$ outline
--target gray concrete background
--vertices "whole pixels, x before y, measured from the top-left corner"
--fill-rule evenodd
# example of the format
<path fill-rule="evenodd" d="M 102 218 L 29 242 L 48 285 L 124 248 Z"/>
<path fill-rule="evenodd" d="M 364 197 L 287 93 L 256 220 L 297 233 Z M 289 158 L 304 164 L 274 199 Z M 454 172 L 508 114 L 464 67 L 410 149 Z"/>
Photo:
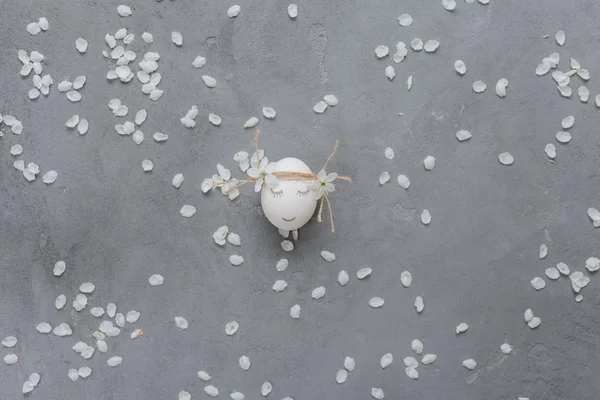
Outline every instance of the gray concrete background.
<path fill-rule="evenodd" d="M 19 363 L 0 366 L 0 398 L 18 400 L 25 377 L 37 370 L 42 382 L 29 397 L 39 399 L 175 399 L 182 388 L 198 399 L 207 399 L 196 371 L 209 370 L 224 399 L 235 389 L 256 400 L 264 379 L 273 382 L 272 399 L 367 399 L 373 386 L 383 388 L 386 399 L 575 399 L 596 399 L 598 391 L 600 313 L 597 277 L 583 290 L 584 301 L 577 305 L 566 277 L 535 293 L 528 281 L 561 260 L 581 271 L 587 257 L 599 254 L 599 233 L 587 219 L 586 208 L 599 205 L 598 111 L 592 103 L 600 88 L 596 81 L 599 6 L 593 1 L 493 1 L 487 6 L 459 1 L 453 14 L 443 9 L 439 1 L 298 1 L 300 14 L 295 22 L 287 17 L 287 2 L 239 0 L 242 10 L 237 20 L 226 18 L 227 2 L 128 0 L 134 16 L 121 19 L 115 11 L 119 1 L 4 0 L 0 6 L 0 64 L 1 112 L 21 119 L 26 127 L 20 138 L 6 131 L 0 142 L 0 336 L 17 335 Z M 281 251 L 279 235 L 262 214 L 258 197 L 247 187 L 234 203 L 217 193 L 201 195 L 199 184 L 221 162 L 234 171 L 233 153 L 251 149 L 252 133 L 241 128 L 247 117 L 259 116 L 263 105 L 277 109 L 275 121 L 261 120 L 261 145 L 272 160 L 294 155 L 318 170 L 338 138 L 343 143 L 330 169 L 354 177 L 351 187 L 341 182 L 333 199 L 337 231 L 330 234 L 327 225 L 313 222 L 301 230 L 301 241 L 290 255 Z M 147 50 L 159 51 L 164 96 L 156 103 L 141 94 L 139 82 L 107 82 L 103 36 L 125 26 L 137 35 L 131 47 L 141 57 Z M 96 353 L 88 362 L 70 349 L 78 339 L 92 343 L 91 335 L 100 322 L 89 314 L 89 307 L 115 301 L 121 311 L 141 310 L 141 320 L 109 343 L 109 354 Z M 592 72 L 590 104 L 560 97 L 550 77 L 535 77 L 537 63 L 554 51 L 560 52 L 563 71 L 571 55 Z M 408 43 L 415 37 L 440 39 L 441 45 L 435 55 L 410 52 L 390 83 L 382 71 L 392 62 L 377 60 L 372 52 L 378 44 Z M 32 80 L 19 77 L 18 48 L 41 51 L 46 57 L 44 70 L 55 80 L 50 96 L 31 102 L 26 96 Z M 147 140 L 140 146 L 114 132 L 115 119 L 106 104 L 117 96 L 134 112 L 145 106 L 150 114 L 142 128 Z M 9 148 L 17 142 L 25 147 L 23 158 L 60 173 L 53 186 L 28 182 L 13 168 Z M 421 367 L 418 382 L 407 379 L 402 362 L 414 338 L 423 339 L 426 351 L 439 355 L 434 365 Z M 577 118 L 569 146 L 558 145 L 558 158 L 552 164 L 543 152 L 569 113 Z M 58 81 L 87 74 L 82 102 L 74 105 L 55 89 Z M 80 284 L 87 280 L 97 285 L 87 309 L 78 314 L 69 306 Z M 75 333 L 69 338 L 40 335 L 34 328 L 40 321 L 71 323 Z M 210 235 L 223 224 L 242 236 L 242 248 L 216 246 Z M 90 119 L 90 133 L 82 137 L 63 126 L 74 112 Z M 335 384 L 335 373 L 349 354 L 358 364 L 344 385 Z M 201 108 L 195 130 L 185 130 L 178 121 L 193 103 Z M 311 107 L 329 92 L 339 97 L 339 105 L 318 116 Z M 24 27 L 44 15 L 50 20 L 50 30 L 31 37 Z M 72 383 L 67 377 L 69 367 L 92 366 L 92 377 Z M 543 324 L 533 332 L 523 323 L 523 311 L 530 306 Z M 500 99 L 493 93 L 496 80 L 509 79 L 508 97 Z M 509 150 L 517 159 L 511 168 L 499 165 L 496 154 Z M 183 203 L 195 205 L 199 212 L 189 221 L 178 214 Z M 78 54 L 73 43 L 79 35 L 90 41 L 87 55 Z M 68 263 L 62 278 L 52 277 L 52 265 L 61 258 Z M 235 318 L 242 327 L 234 337 L 225 336 L 224 325 Z M 375 270 L 369 280 L 357 281 L 354 273 L 367 264 Z M 395 18 L 408 11 L 416 21 L 408 29 L 399 26 Z M 405 192 L 394 181 L 400 172 L 410 176 L 413 185 Z M 437 158 L 436 170 L 427 173 L 420 162 L 429 153 Z M 469 71 L 461 78 L 453 71 L 454 59 L 464 59 Z M 146 279 L 156 272 L 166 277 L 162 287 L 150 288 Z M 395 364 L 382 371 L 378 359 L 387 352 L 394 353 Z M 476 96 L 470 86 L 480 78 L 488 83 L 488 91 Z M 567 43 L 560 49 L 551 37 L 560 28 L 567 33 Z M 459 144 L 453 135 L 459 129 L 471 130 L 473 139 Z M 418 219 L 422 208 L 430 209 L 434 221 L 425 228 Z M 323 284 L 328 290 L 325 299 L 312 301 L 310 291 Z M 191 327 L 181 332 L 172 321 L 177 314 L 187 317 Z M 204 73 L 217 78 L 218 87 L 210 91 L 200 81 Z M 54 298 L 63 292 L 69 299 L 66 309 L 55 311 Z M 418 316 L 412 305 L 416 295 L 424 296 L 426 310 Z M 230 254 L 241 254 L 247 261 L 238 269 L 227 263 Z M 337 254 L 337 261 L 328 265 L 318 255 L 324 248 Z M 277 273 L 274 264 L 282 256 L 291 259 L 287 272 Z M 290 286 L 278 295 L 270 289 L 276 279 L 285 279 Z M 125 361 L 117 369 L 106 366 L 108 355 L 121 355 Z M 149 136 L 157 130 L 171 135 L 165 144 L 156 144 Z M 380 188 L 376 179 L 384 169 L 392 173 L 392 182 Z M 194 70 L 190 63 L 199 53 L 208 59 L 203 70 Z M 498 348 L 506 339 L 515 349 L 513 356 L 502 357 Z M 401 271 L 413 271 L 412 287 L 400 287 Z M 218 129 L 208 123 L 208 112 L 218 113 L 225 120 Z M 372 296 L 384 297 L 386 305 L 376 311 L 367 305 Z M 183 32 L 182 49 L 169 42 L 171 30 Z M 150 175 L 140 169 L 143 158 L 153 158 L 156 167 Z M 249 355 L 253 367 L 245 373 L 238 365 L 239 356 Z M 352 275 L 344 289 L 335 280 L 343 268 Z M 300 320 L 291 319 L 288 308 L 297 303 L 303 307 Z M 474 374 L 461 367 L 467 357 L 480 363 Z M 169 182 L 180 171 L 186 178 L 178 191 Z M 470 324 L 467 333 L 457 337 L 453 330 L 460 321 Z M 546 260 L 536 257 L 541 242 L 551 249 Z M 145 333 L 141 339 L 130 341 L 129 332 L 139 326 Z M 155 35 L 152 47 L 140 40 L 145 29 Z M 392 162 L 382 156 L 386 145 L 396 150 Z M 404 82 L 413 74 L 414 86 L 408 93 Z"/>

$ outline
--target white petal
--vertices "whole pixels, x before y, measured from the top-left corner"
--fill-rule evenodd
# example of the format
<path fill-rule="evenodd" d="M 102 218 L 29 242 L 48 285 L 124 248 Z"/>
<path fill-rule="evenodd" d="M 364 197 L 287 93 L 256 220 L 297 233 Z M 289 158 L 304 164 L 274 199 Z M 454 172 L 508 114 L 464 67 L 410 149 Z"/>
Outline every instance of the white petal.
<path fill-rule="evenodd" d="M 236 255 L 231 255 L 229 258 L 230 263 L 234 266 L 239 266 L 244 262 L 244 258 L 242 256 Z"/>
<path fill-rule="evenodd" d="M 476 361 L 472 359 L 467 359 L 462 362 L 462 364 L 463 366 L 468 369 L 471 370 L 475 369 L 477 365 Z"/>
<path fill-rule="evenodd" d="M 61 81 L 58 85 L 57 87 L 60 93 L 61 92 L 65 92 L 69 91 L 72 87 L 72 83 L 69 81 Z"/>
<path fill-rule="evenodd" d="M 331 94 L 323 96 L 323 99 L 329 106 L 334 107 L 339 103 L 338 99 L 335 95 Z"/>
<path fill-rule="evenodd" d="M 288 7 L 288 14 L 290 18 L 295 19 L 298 15 L 298 7 L 297 5 L 292 3 Z"/>
<path fill-rule="evenodd" d="M 93 307 L 92 309 L 91 307 L 90 313 L 95 317 L 101 317 L 105 312 L 103 308 L 101 307 Z"/>
<path fill-rule="evenodd" d="M 506 89 L 508 85 L 508 80 L 505 78 L 503 78 L 499 80 L 496 85 L 496 92 L 497 96 L 501 97 L 501 98 L 506 96 Z"/>
<path fill-rule="evenodd" d="M 547 255 L 548 253 L 548 249 L 547 245 L 543 244 L 540 245 L 539 253 L 539 257 L 540 259 L 544 259 Z"/>
<path fill-rule="evenodd" d="M 206 372 L 207 371 L 199 370 L 197 374 L 200 379 L 206 382 L 207 381 L 208 381 L 212 378 L 211 375 Z"/>
<path fill-rule="evenodd" d="M 212 179 L 211 178 L 207 178 L 203 180 L 201 184 L 201 191 L 204 193 L 206 193 L 212 189 L 214 183 Z"/>
<path fill-rule="evenodd" d="M 437 359 L 437 355 L 433 354 L 427 354 L 425 355 L 424 355 L 421 361 L 422 364 L 427 365 L 432 364 Z"/>
<path fill-rule="evenodd" d="M 426 170 L 430 171 L 434 169 L 436 160 L 435 157 L 431 156 L 428 155 L 423 161 L 423 164 Z"/>
<path fill-rule="evenodd" d="M 412 40 L 410 44 L 412 49 L 415 51 L 421 51 L 423 48 L 423 42 L 420 38 L 416 38 Z"/>
<path fill-rule="evenodd" d="M 345 286 L 349 281 L 349 276 L 346 271 L 342 270 L 338 275 L 338 282 L 341 286 Z"/>
<path fill-rule="evenodd" d="M 149 278 L 149 282 L 151 286 L 158 286 L 162 285 L 164 281 L 164 277 L 162 275 L 158 274 L 154 274 Z"/>
<path fill-rule="evenodd" d="M 577 70 L 577 75 L 582 79 L 586 81 L 590 79 L 590 75 L 588 70 L 583 68 L 581 68 Z"/>
<path fill-rule="evenodd" d="M 192 63 L 192 66 L 197 69 L 201 68 L 202 67 L 206 64 L 206 58 L 201 56 L 197 56 Z"/>
<path fill-rule="evenodd" d="M 384 397 L 384 393 L 382 389 L 373 387 L 371 390 L 371 395 L 374 399 L 378 400 L 382 400 Z"/>
<path fill-rule="evenodd" d="M 147 113 L 146 109 L 140 109 L 136 114 L 134 123 L 139 126 L 140 125 L 145 121 L 147 117 Z"/>
<path fill-rule="evenodd" d="M 406 367 L 405 369 L 405 373 L 409 378 L 414 380 L 419 378 L 419 373 L 417 369 L 413 367 Z"/>
<path fill-rule="evenodd" d="M 77 102 L 81 100 L 82 97 L 80 93 L 74 90 L 70 90 L 72 91 L 68 91 L 66 95 L 69 101 L 73 102 Z"/>
<path fill-rule="evenodd" d="M 35 35 L 39 33 L 42 30 L 37 22 L 31 22 L 33 23 L 29 23 L 26 28 L 27 32 L 31 34 L 31 35 Z"/>
<path fill-rule="evenodd" d="M 3 359 L 6 364 L 9 365 L 14 365 L 18 360 L 18 356 L 15 354 L 7 354 L 9 355 L 5 355 Z"/>
<path fill-rule="evenodd" d="M 79 376 L 78 370 L 76 369 L 70 369 L 68 372 L 68 377 L 74 382 L 78 380 Z"/>
<path fill-rule="evenodd" d="M 284 258 L 283 258 L 279 260 L 276 265 L 276 269 L 278 272 L 282 272 L 286 270 L 289 265 L 289 260 Z"/>
<path fill-rule="evenodd" d="M 320 114 L 324 113 L 327 108 L 328 108 L 328 104 L 324 101 L 319 101 L 318 104 L 317 102 L 313 108 L 313 110 L 314 112 Z"/>
<path fill-rule="evenodd" d="M 398 185 L 402 188 L 404 189 L 408 189 L 410 185 L 410 181 L 409 178 L 405 175 L 399 175 L 397 178 Z"/>
<path fill-rule="evenodd" d="M 183 38 L 181 33 L 177 31 L 173 31 L 171 34 L 171 39 L 174 44 L 178 46 L 182 46 L 183 42 Z"/>
<path fill-rule="evenodd" d="M 591 272 L 594 272 L 599 270 L 600 268 L 600 259 L 599 259 L 595 257 L 591 257 L 586 260 L 586 269 Z"/>
<path fill-rule="evenodd" d="M 87 80 L 85 75 L 81 75 L 76 77 L 73 82 L 73 89 L 78 90 L 80 90 L 85 84 L 86 80 Z"/>
<path fill-rule="evenodd" d="M 465 141 L 471 138 L 472 136 L 470 132 L 466 130 L 460 130 L 456 132 L 456 137 L 460 142 Z"/>
<path fill-rule="evenodd" d="M 150 99 L 154 101 L 158 100 L 163 95 L 164 91 L 159 89 L 154 89 L 156 90 L 152 90 L 149 96 Z"/>
<path fill-rule="evenodd" d="M 174 319 L 176 327 L 177 327 L 183 330 L 187 329 L 189 325 L 187 321 L 184 317 L 178 316 L 177 315 Z"/>
<path fill-rule="evenodd" d="M 59 261 L 55 263 L 53 271 L 54 276 L 60 276 L 65 272 L 66 268 L 66 263 L 63 261 Z"/>
<path fill-rule="evenodd" d="M 529 323 L 528 321 L 528 326 L 532 329 L 534 329 L 538 327 L 541 323 L 541 319 L 539 317 L 535 317 L 535 315 Z"/>
<path fill-rule="evenodd" d="M 245 400 L 245 396 L 243 393 L 236 391 L 235 391 L 230 394 L 230 396 L 231 400 Z"/>
<path fill-rule="evenodd" d="M 445 9 L 449 11 L 453 11 L 456 7 L 456 1 L 454 0 L 442 0 L 442 4 Z"/>
<path fill-rule="evenodd" d="M 144 159 L 142 163 L 142 168 L 144 172 L 148 172 L 152 171 L 154 165 L 152 161 L 148 159 Z"/>
<path fill-rule="evenodd" d="M 548 145 L 547 143 L 544 150 L 546 154 L 550 159 L 554 159 L 555 158 L 557 154 L 556 151 L 556 147 L 552 144 L 549 143 Z"/>
<path fill-rule="evenodd" d="M 11 348 L 15 346 L 18 342 L 17 338 L 14 336 L 8 336 L 1 341 L 2 345 L 7 348 Z"/>
<path fill-rule="evenodd" d="M 145 43 L 149 44 L 153 43 L 153 35 L 148 32 L 144 32 L 142 35 L 142 38 Z"/>
<path fill-rule="evenodd" d="M 82 293 L 86 293 L 87 294 L 91 293 L 95 290 L 95 286 L 93 283 L 89 282 L 85 282 L 80 285 L 79 289 Z"/>
<path fill-rule="evenodd" d="M 354 371 L 355 367 L 355 362 L 354 358 L 350 357 L 346 357 L 344 360 L 344 364 L 343 364 L 345 369 L 350 372 Z"/>
<path fill-rule="evenodd" d="M 481 93 L 485 91 L 487 87 L 487 85 L 482 81 L 479 80 L 474 82 L 472 87 L 474 92 L 477 93 Z"/>
<path fill-rule="evenodd" d="M 138 321 L 140 317 L 141 313 L 135 310 L 130 310 L 126 315 L 126 321 L 129 323 L 134 323 Z"/>
<path fill-rule="evenodd" d="M 432 218 L 430 213 L 429 210 L 425 209 L 424 209 L 421 214 L 421 222 L 425 225 L 429 225 L 431 222 Z"/>
<path fill-rule="evenodd" d="M 203 75 L 202 78 L 203 81 L 206 87 L 211 88 L 212 88 L 216 87 L 217 83 L 216 79 L 212 78 L 212 77 L 207 75 Z"/>
<path fill-rule="evenodd" d="M 292 306 L 290 310 L 290 316 L 295 319 L 298 319 L 300 315 L 301 311 L 301 309 L 300 305 L 296 304 L 297 305 Z"/>
<path fill-rule="evenodd" d="M 567 132 L 561 131 L 556 134 L 556 138 L 558 142 L 566 144 L 567 143 L 569 143 L 572 138 L 571 134 Z"/>
<path fill-rule="evenodd" d="M 153 134 L 153 137 L 156 142 L 163 142 L 165 141 L 170 137 L 166 134 L 164 134 L 160 132 L 157 132 Z"/>
<path fill-rule="evenodd" d="M 563 129 L 567 129 L 571 128 L 574 124 L 575 120 L 573 116 L 570 115 L 562 119 L 561 124 L 561 125 Z"/>
<path fill-rule="evenodd" d="M 222 118 L 219 116 L 213 113 L 210 113 L 208 117 L 211 124 L 212 124 L 215 126 L 220 126 L 222 122 Z"/>
<path fill-rule="evenodd" d="M 388 353 L 381 357 L 380 364 L 381 368 L 384 369 L 391 365 L 393 362 L 393 355 L 390 353 Z"/>
<path fill-rule="evenodd" d="M 373 308 L 379 308 L 383 306 L 385 302 L 381 297 L 374 297 L 369 300 L 369 305 Z"/>
<path fill-rule="evenodd" d="M 579 86 L 578 91 L 578 95 L 579 97 L 581 102 L 587 103 L 589 99 L 590 93 L 589 89 L 585 86 Z"/>
<path fill-rule="evenodd" d="M 242 356 L 241 358 L 240 356 L 239 362 L 240 368 L 241 368 L 245 371 L 249 370 L 251 366 L 251 362 L 249 358 L 246 356 Z"/>
<path fill-rule="evenodd" d="M 463 75 L 465 74 L 467 70 L 466 65 L 463 60 L 456 60 L 454 63 L 454 67 L 456 72 L 461 75 Z"/>
<path fill-rule="evenodd" d="M 406 13 L 399 16 L 398 19 L 399 24 L 404 27 L 407 27 L 411 25 L 413 21 L 413 18 L 411 17 L 412 16 Z"/>
<path fill-rule="evenodd" d="M 112 356 L 114 357 L 110 357 L 107 361 L 107 365 L 111 367 L 115 367 L 121 364 L 123 360 L 121 357 L 117 356 Z"/>
<path fill-rule="evenodd" d="M 412 274 L 408 271 L 403 271 L 401 274 L 400 278 L 401 282 L 404 287 L 410 287 L 410 286 L 412 282 Z"/>
<path fill-rule="evenodd" d="M 560 277 L 560 273 L 558 269 L 553 267 L 551 267 L 545 269 L 545 275 L 550 279 L 555 280 L 559 278 Z"/>
<path fill-rule="evenodd" d="M 527 309 L 524 313 L 524 318 L 525 322 L 530 322 L 532 319 L 534 315 L 531 309 Z"/>
<path fill-rule="evenodd" d="M 557 86 L 557 88 L 560 93 L 563 97 L 569 98 L 572 94 L 572 89 L 568 86 Z"/>
<path fill-rule="evenodd" d="M 372 271 L 372 268 L 368 267 L 364 267 L 357 271 L 357 278 L 361 280 L 366 278 L 371 275 Z"/>
<path fill-rule="evenodd" d="M 467 324 L 463 322 L 458 325 L 455 330 L 457 335 L 467 331 L 468 330 L 468 326 Z"/>
<path fill-rule="evenodd" d="M 66 323 L 61 323 L 53 329 L 54 336 L 55 335 L 61 337 L 65 336 L 69 336 L 72 334 L 72 330 L 70 326 Z"/>
<path fill-rule="evenodd" d="M 316 288 L 312 291 L 311 296 L 312 298 L 317 300 L 320 299 L 325 296 L 326 292 L 326 291 L 325 287 L 321 286 L 321 287 Z"/>
<path fill-rule="evenodd" d="M 384 152 L 384 154 L 387 159 L 391 160 L 393 159 L 395 155 L 394 151 L 391 147 L 387 147 Z"/>
<path fill-rule="evenodd" d="M 250 117 L 244 124 L 244 128 L 246 129 L 255 127 L 259 122 L 259 119 L 255 117 Z M 246 154 L 247 156 L 247 153 Z"/>
<path fill-rule="evenodd" d="M 87 133 L 89 129 L 89 123 L 87 119 L 83 118 L 82 118 L 79 123 L 77 127 L 77 129 L 80 135 L 83 135 Z"/>
<path fill-rule="evenodd" d="M 415 299 L 414 306 L 417 312 L 417 313 L 421 313 L 424 309 L 424 302 L 422 297 L 421 296 L 417 296 Z"/>
<path fill-rule="evenodd" d="M 389 47 L 384 45 L 380 45 L 376 47 L 375 52 L 376 56 L 381 59 L 389 54 Z"/>
<path fill-rule="evenodd" d="M 424 44 L 423 48 L 425 51 L 426 52 L 430 53 L 435 52 L 438 48 L 440 44 L 440 42 L 436 40 L 429 40 Z"/>
<path fill-rule="evenodd" d="M 532 287 L 536 290 L 540 290 L 544 288 L 545 288 L 546 284 L 544 280 L 542 278 L 536 277 L 532 279 L 531 282 Z"/>
<path fill-rule="evenodd" d="M 62 309 L 65 305 L 67 300 L 65 295 L 63 294 L 62 294 L 56 297 L 55 304 L 56 309 Z"/>
<path fill-rule="evenodd" d="M 396 74 L 394 69 L 393 66 L 387 66 L 385 69 L 385 75 L 389 80 L 393 80 Z"/>
<path fill-rule="evenodd" d="M 500 347 L 502 353 L 506 355 L 510 354 L 512 351 L 512 346 L 509 346 L 511 345 L 507 343 L 503 343 Z"/>
<path fill-rule="evenodd" d="M 293 250 L 294 248 L 294 243 L 289 240 L 285 240 L 281 242 L 281 246 L 284 251 L 288 252 Z"/>
<path fill-rule="evenodd" d="M 234 18 L 238 16 L 241 10 L 241 7 L 238 5 L 232 5 L 227 11 L 227 16 L 230 18 Z"/>
<path fill-rule="evenodd" d="M 508 152 L 504 152 L 500 154 L 499 154 L 498 158 L 500 163 L 504 165 L 512 165 L 514 162 L 514 157 Z"/>
<path fill-rule="evenodd" d="M 336 258 L 335 254 L 329 251 L 323 250 L 320 254 L 323 259 L 328 262 L 332 262 L 336 260 Z"/>
<path fill-rule="evenodd" d="M 274 284 L 272 288 L 272 290 L 276 292 L 280 292 L 286 289 L 288 285 L 284 280 L 277 280 Z"/>
<path fill-rule="evenodd" d="M 228 322 L 225 327 L 225 331 L 228 336 L 231 336 L 238 332 L 239 327 L 239 323 L 236 321 L 230 321 L 232 322 Z"/>
<path fill-rule="evenodd" d="M 413 339 L 411 343 L 411 349 L 417 354 L 422 354 L 424 348 L 423 343 L 419 340 L 417 339 Z"/>
<path fill-rule="evenodd" d="M 555 38 L 558 45 L 561 46 L 565 44 L 566 38 L 565 32 L 561 30 L 560 30 L 555 34 Z"/>
<path fill-rule="evenodd" d="M 46 322 L 41 322 L 43 323 L 39 323 L 36 327 L 36 330 L 40 333 L 46 334 L 51 332 L 52 329 L 51 325 Z"/>
<path fill-rule="evenodd" d="M 211 385 L 209 385 L 203 388 L 206 394 L 212 397 L 217 397 L 219 394 L 219 390 L 215 387 Z"/>
<path fill-rule="evenodd" d="M 10 153 L 11 155 L 16 156 L 21 155 L 23 152 L 23 147 L 21 146 L 22 145 L 16 144 L 12 146 L 11 145 Z"/>
<path fill-rule="evenodd" d="M 275 117 L 276 115 L 276 111 L 271 107 L 263 107 L 262 112 L 265 118 L 270 119 L 276 118 Z"/>

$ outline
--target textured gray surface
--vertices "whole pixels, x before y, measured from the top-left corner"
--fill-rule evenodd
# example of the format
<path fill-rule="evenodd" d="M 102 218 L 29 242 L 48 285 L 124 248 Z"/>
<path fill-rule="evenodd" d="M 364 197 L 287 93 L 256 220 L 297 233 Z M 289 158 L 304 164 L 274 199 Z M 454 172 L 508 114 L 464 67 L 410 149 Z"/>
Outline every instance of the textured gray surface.
<path fill-rule="evenodd" d="M 263 380 L 274 383 L 273 399 L 366 399 L 372 386 L 384 388 L 386 398 L 459 399 L 593 399 L 598 391 L 600 313 L 597 277 L 584 291 L 584 301 L 577 305 L 566 277 L 535 293 L 528 281 L 561 260 L 581 271 L 586 258 L 599 252 L 598 237 L 584 211 L 599 204 L 597 111 L 593 105 L 559 97 L 550 77 L 537 78 L 533 71 L 542 58 L 559 50 L 564 71 L 568 55 L 576 58 L 593 74 L 588 86 L 595 97 L 598 55 L 593 45 L 600 12 L 593 1 L 494 1 L 488 6 L 458 1 L 457 11 L 449 13 L 436 1 L 299 2 L 300 14 L 296 22 L 288 19 L 285 1 L 240 2 L 243 10 L 235 21 L 224 15 L 230 4 L 217 1 L 129 1 L 134 16 L 120 19 L 115 11 L 119 1 L 3 1 L 0 7 L 0 62 L 1 112 L 21 119 L 26 127 L 20 138 L 6 132 L 0 143 L 0 336 L 17 335 L 19 362 L 15 366 L 0 365 L 0 398 L 17 399 L 26 376 L 36 370 L 43 376 L 31 399 L 176 399 L 180 389 L 191 391 L 194 400 L 207 398 L 195 371 L 206 368 L 225 399 L 234 388 L 257 400 Z M 337 138 L 343 143 L 330 169 L 353 176 L 354 185 L 339 184 L 333 199 L 337 233 L 314 221 L 304 228 L 295 252 L 283 255 L 278 234 L 262 215 L 258 196 L 247 187 L 234 203 L 216 193 L 204 197 L 198 187 L 220 161 L 234 171 L 233 153 L 251 149 L 252 132 L 241 129 L 246 118 L 260 114 L 261 106 L 273 106 L 279 113 L 274 121 L 261 120 L 261 145 L 272 160 L 294 155 L 318 170 Z M 103 79 L 109 66 L 102 56 L 104 34 L 125 26 L 137 35 L 132 47 L 140 56 L 149 49 L 160 52 L 163 96 L 156 104 L 141 94 L 139 81 L 125 85 Z M 78 339 L 89 342 L 99 322 L 85 310 L 77 314 L 70 305 L 79 285 L 87 280 L 97 284 L 89 306 L 117 302 L 120 311 L 141 310 L 140 322 L 109 342 L 109 354 L 125 358 L 119 368 L 106 367 L 107 355 L 97 353 L 87 362 L 70 349 Z M 382 74 L 389 62 L 374 59 L 373 48 L 415 38 L 438 38 L 442 44 L 435 55 L 410 52 L 391 83 Z M 32 102 L 25 97 L 32 81 L 18 77 L 17 48 L 41 51 L 46 57 L 44 72 L 55 77 L 51 95 Z M 113 132 L 116 121 L 106 104 L 117 96 L 134 112 L 147 107 L 146 140 L 140 147 Z M 9 148 L 16 142 L 25 146 L 24 159 L 60 173 L 55 185 L 30 184 L 13 168 Z M 432 365 L 421 367 L 418 382 L 406 378 L 402 361 L 416 337 L 439 359 Z M 561 117 L 575 115 L 572 143 L 558 146 L 558 158 L 551 164 L 542 150 L 558 130 Z M 88 75 L 81 103 L 73 104 L 56 90 L 56 82 L 82 74 Z M 223 223 L 242 236 L 242 248 L 217 247 L 210 234 Z M 40 335 L 33 327 L 40 322 L 70 322 L 75 332 L 70 338 Z M 82 137 L 65 129 L 64 122 L 75 112 L 90 119 L 90 132 Z M 336 385 L 333 377 L 348 354 L 358 363 L 345 385 Z M 337 95 L 341 103 L 320 116 L 311 107 L 328 92 Z M 196 129 L 189 131 L 178 122 L 193 103 L 201 108 Z M 50 20 L 50 30 L 30 37 L 24 26 L 42 15 Z M 92 366 L 92 377 L 73 383 L 66 377 L 69 367 Z M 535 332 L 524 326 L 523 311 L 530 306 L 543 323 Z M 496 80 L 509 79 L 508 97 L 500 100 L 493 92 Z M 499 165 L 496 154 L 509 150 L 517 160 L 511 168 Z M 178 214 L 182 204 L 194 204 L 199 212 L 189 221 Z M 562 48 L 542 35 L 565 31 L 568 43 Z M 406 11 L 416 19 L 410 28 L 400 28 L 395 18 Z M 73 45 L 79 35 L 90 41 L 87 55 L 79 55 Z M 426 173 L 420 161 L 429 153 L 437 158 L 437 169 Z M 451 66 L 457 57 L 467 62 L 467 76 L 458 77 Z M 151 289 L 146 279 L 155 272 L 165 275 L 165 285 Z M 52 277 L 52 265 L 61 258 L 68 263 L 62 278 Z M 407 290 L 398 283 L 401 271 L 413 271 L 413 285 Z M 470 84 L 480 78 L 489 84 L 485 94 L 473 95 Z M 404 192 L 394 181 L 401 172 L 411 177 L 412 187 Z M 225 323 L 238 319 L 241 329 L 233 338 L 224 334 Z M 213 75 L 220 83 L 212 91 L 201 85 L 201 74 Z M 368 264 L 375 270 L 370 278 L 358 282 L 354 272 Z M 395 355 L 394 365 L 382 371 L 378 359 L 388 351 Z M 62 292 L 69 296 L 67 308 L 56 312 L 53 299 Z M 182 31 L 185 46 L 177 48 L 169 41 L 171 30 Z M 459 144 L 453 134 L 460 128 L 473 132 L 471 141 Z M 480 363 L 475 375 L 461 366 L 461 360 L 472 357 Z M 433 223 L 425 228 L 418 220 L 423 207 L 432 211 Z M 180 332 L 172 321 L 177 314 L 187 317 L 191 327 Z M 323 248 L 337 253 L 337 261 L 328 265 L 318 255 Z M 343 268 L 351 274 L 351 282 L 342 289 L 335 280 Z M 377 295 L 387 300 L 383 309 L 369 309 L 368 299 Z M 290 286 L 278 295 L 270 289 L 275 279 L 285 279 Z M 209 61 L 202 70 L 193 70 L 190 62 L 200 53 Z M 310 298 L 311 290 L 326 285 L 327 297 L 317 302 Z M 290 258 L 289 270 L 277 274 L 274 264 L 283 256 Z M 171 135 L 165 144 L 154 143 L 149 136 L 157 130 Z M 384 169 L 392 173 L 392 182 L 380 188 L 376 179 Z M 147 156 L 155 161 L 155 171 L 144 175 L 140 164 Z M 412 303 L 418 294 L 425 298 L 425 311 L 417 316 Z M 235 251 L 247 260 L 237 269 L 226 261 Z M 245 373 L 238 366 L 239 356 L 249 355 L 253 367 Z M 537 260 L 538 246 L 544 242 L 551 248 L 547 260 Z M 506 358 L 497 349 L 506 339 L 516 350 Z M 209 111 L 224 117 L 219 129 L 207 122 Z M 300 320 L 291 319 L 288 308 L 297 303 L 303 307 Z M 140 40 L 144 29 L 154 34 L 155 44 L 149 47 Z M 178 191 L 169 182 L 180 171 L 186 178 Z M 140 340 L 129 340 L 129 332 L 137 326 L 146 333 Z M 471 328 L 458 338 L 454 327 L 464 320 Z M 382 157 L 386 145 L 397 151 L 393 162 Z M 413 90 L 406 92 L 407 76 L 414 75 Z"/>

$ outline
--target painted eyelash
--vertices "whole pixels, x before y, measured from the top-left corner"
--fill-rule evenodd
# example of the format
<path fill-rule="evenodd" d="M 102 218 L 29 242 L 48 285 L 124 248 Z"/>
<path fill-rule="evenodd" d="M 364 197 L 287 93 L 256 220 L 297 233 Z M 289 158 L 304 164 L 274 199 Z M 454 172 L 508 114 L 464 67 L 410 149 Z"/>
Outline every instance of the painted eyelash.
<path fill-rule="evenodd" d="M 308 196 L 308 195 L 310 192 L 310 190 L 305 190 L 307 191 L 303 192 L 299 190 L 297 192 L 298 195 L 303 197 Z"/>
<path fill-rule="evenodd" d="M 270 190 L 271 195 L 275 198 L 283 196 L 283 192 L 281 191 L 276 192 L 271 189 Z"/>

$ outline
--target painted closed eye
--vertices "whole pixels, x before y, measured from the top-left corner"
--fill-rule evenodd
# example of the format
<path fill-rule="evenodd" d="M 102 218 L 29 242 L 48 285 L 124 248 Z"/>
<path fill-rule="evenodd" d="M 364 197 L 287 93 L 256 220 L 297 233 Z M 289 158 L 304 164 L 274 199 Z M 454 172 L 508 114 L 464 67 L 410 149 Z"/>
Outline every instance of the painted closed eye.
<path fill-rule="evenodd" d="M 309 195 L 310 191 L 308 188 L 306 191 L 302 191 L 298 190 L 297 193 L 298 196 L 304 197 Z"/>
<path fill-rule="evenodd" d="M 270 191 L 271 195 L 275 198 L 283 196 L 283 191 L 281 190 L 277 191 L 273 191 L 271 188 Z"/>

